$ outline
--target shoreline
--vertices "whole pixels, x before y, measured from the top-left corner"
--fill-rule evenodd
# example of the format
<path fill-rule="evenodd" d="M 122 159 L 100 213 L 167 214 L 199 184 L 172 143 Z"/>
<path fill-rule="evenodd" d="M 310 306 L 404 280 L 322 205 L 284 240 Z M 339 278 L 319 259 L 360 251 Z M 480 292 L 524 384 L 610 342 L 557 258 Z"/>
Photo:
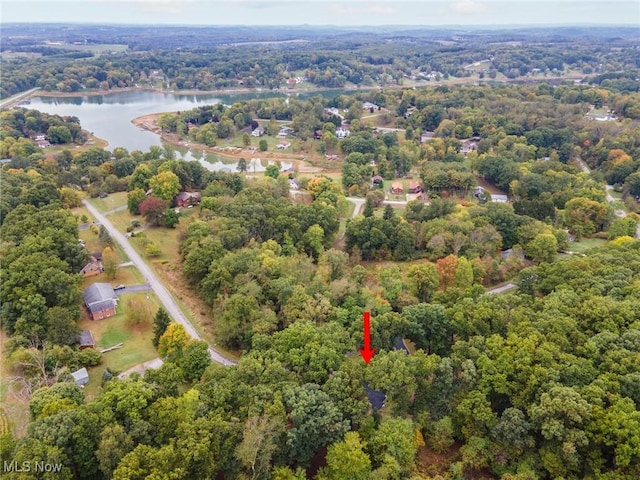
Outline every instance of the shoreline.
<path fill-rule="evenodd" d="M 71 92 L 46 91 L 39 88 L 17 94 L 15 96 L 24 96 L 8 102 L 8 98 L 3 100 L 6 104 L 1 108 L 11 108 L 15 102 L 22 102 L 37 96 L 56 97 L 64 98 L 68 97 L 85 96 L 89 97 L 137 91 L 147 91 L 164 94 L 187 95 L 223 95 L 246 94 L 285 94 L 342 91 L 348 91 L 352 92 L 389 89 L 404 89 L 434 87 L 445 85 L 454 85 L 496 82 L 506 84 L 515 84 L 544 82 L 564 80 L 572 80 L 591 77 L 596 74 L 573 74 L 543 77 L 527 77 L 511 79 L 479 79 L 474 76 L 466 77 L 456 77 L 448 80 L 432 81 L 416 83 L 379 85 L 348 85 L 341 87 L 322 87 L 318 86 L 289 88 L 285 86 L 278 89 L 270 89 L 246 87 L 236 88 L 225 88 L 214 90 L 205 90 L 183 89 L 172 90 L 151 86 L 141 86 L 127 87 L 103 90 L 103 89 Z"/>
<path fill-rule="evenodd" d="M 272 152 L 261 152 L 230 145 L 226 147 L 217 146 L 215 147 L 210 147 L 206 145 L 182 140 L 172 133 L 162 132 L 155 122 L 160 115 L 167 112 L 160 112 L 139 116 L 130 121 L 137 127 L 155 134 L 159 136 L 163 141 L 173 146 L 191 149 L 237 159 L 244 158 L 248 160 L 253 157 L 258 157 L 269 160 L 291 162 L 299 173 L 317 173 L 331 171 L 331 169 L 315 166 L 305 159 L 310 155 L 289 155 Z"/>

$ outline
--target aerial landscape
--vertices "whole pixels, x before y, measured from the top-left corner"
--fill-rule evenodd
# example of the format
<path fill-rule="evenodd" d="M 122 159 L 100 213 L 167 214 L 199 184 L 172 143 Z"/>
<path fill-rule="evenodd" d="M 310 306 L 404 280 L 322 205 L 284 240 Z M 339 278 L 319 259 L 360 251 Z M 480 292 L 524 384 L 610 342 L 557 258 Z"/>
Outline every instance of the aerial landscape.
<path fill-rule="evenodd" d="M 640 469 L 640 8 L 637 2 L 489 0 L 352 2 L 267 0 L 7 0 L 0 7 L 0 479 L 177 480 L 206 479 L 255 480 L 639 480 Z"/>

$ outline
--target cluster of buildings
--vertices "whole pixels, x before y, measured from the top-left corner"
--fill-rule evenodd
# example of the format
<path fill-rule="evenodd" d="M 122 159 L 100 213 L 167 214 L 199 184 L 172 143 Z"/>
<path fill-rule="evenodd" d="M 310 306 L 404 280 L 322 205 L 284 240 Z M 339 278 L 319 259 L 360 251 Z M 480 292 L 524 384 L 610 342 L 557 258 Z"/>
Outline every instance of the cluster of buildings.
<path fill-rule="evenodd" d="M 38 135 L 36 135 L 33 139 L 38 147 L 41 148 L 46 148 L 51 146 L 50 142 L 46 139 L 46 135 L 42 134 Z"/>

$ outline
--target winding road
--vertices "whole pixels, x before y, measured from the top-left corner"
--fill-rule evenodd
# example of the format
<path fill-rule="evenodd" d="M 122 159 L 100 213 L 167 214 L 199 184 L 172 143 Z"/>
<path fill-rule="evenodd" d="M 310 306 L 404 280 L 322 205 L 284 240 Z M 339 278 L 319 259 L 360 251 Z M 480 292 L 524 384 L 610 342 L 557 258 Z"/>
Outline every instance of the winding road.
<path fill-rule="evenodd" d="M 617 200 L 609 193 L 615 188 L 611 185 L 605 185 L 606 193 L 606 202 L 612 203 Z M 585 173 L 590 173 L 590 169 L 582 159 L 578 159 L 578 163 L 581 170 Z M 619 218 L 623 218 L 627 217 L 627 211 L 620 209 L 615 209 L 614 212 L 615 216 Z M 640 240 L 640 223 L 638 223 L 636 229 L 636 233 L 635 238 Z"/>
<path fill-rule="evenodd" d="M 180 309 L 170 293 L 149 266 L 148 266 L 123 234 L 115 228 L 113 224 L 101 213 L 92 205 L 88 201 L 84 200 L 82 202 L 99 223 L 105 227 L 114 241 L 118 243 L 128 256 L 132 263 L 137 267 L 172 319 L 183 326 L 185 330 L 192 338 L 200 340 L 201 337 Z M 238 363 L 226 357 L 214 348 L 209 346 L 209 353 L 213 361 L 226 366 L 230 366 Z"/>

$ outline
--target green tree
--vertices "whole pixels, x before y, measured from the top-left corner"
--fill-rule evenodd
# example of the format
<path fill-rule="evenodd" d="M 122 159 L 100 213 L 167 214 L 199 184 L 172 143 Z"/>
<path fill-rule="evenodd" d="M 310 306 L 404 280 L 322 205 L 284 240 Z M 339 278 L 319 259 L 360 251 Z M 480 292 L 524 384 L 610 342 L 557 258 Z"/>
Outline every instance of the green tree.
<path fill-rule="evenodd" d="M 102 244 L 106 247 L 110 247 L 113 246 L 113 240 L 104 225 L 100 225 L 99 232 L 99 239 Z"/>
<path fill-rule="evenodd" d="M 217 327 L 218 334 L 221 342 L 231 348 L 247 348 L 250 344 L 251 338 L 253 334 L 252 328 L 254 323 L 261 318 L 261 313 L 257 302 L 255 298 L 249 296 L 238 294 L 234 294 L 225 302 L 222 316 L 218 318 Z"/>
<path fill-rule="evenodd" d="M 247 162 L 245 158 L 240 158 L 238 162 L 238 164 L 236 168 L 238 171 L 242 173 L 247 172 L 247 168 L 248 168 Z"/>
<path fill-rule="evenodd" d="M 473 268 L 471 262 L 464 257 L 460 257 L 458 260 L 458 267 L 456 273 L 456 287 L 464 289 L 471 287 L 474 283 L 474 279 Z"/>
<path fill-rule="evenodd" d="M 251 139 L 249 135 L 245 132 L 242 136 L 242 142 L 244 146 L 244 147 L 248 147 L 251 143 Z"/>
<path fill-rule="evenodd" d="M 167 227 L 171 228 L 175 228 L 179 222 L 181 216 L 172 208 L 168 208 L 165 212 L 162 218 L 162 223 Z"/>
<path fill-rule="evenodd" d="M 313 257 L 314 261 L 317 262 L 324 249 L 324 231 L 320 225 L 314 224 L 309 227 L 303 236 L 303 244 L 306 252 Z"/>
<path fill-rule="evenodd" d="M 111 247 L 106 247 L 102 253 L 102 263 L 104 270 L 105 274 L 111 279 L 115 278 L 117 274 L 119 262 L 119 257 L 115 250 Z"/>
<path fill-rule="evenodd" d="M 268 143 L 266 139 L 261 139 L 259 142 L 259 150 L 262 152 L 266 152 L 268 149 Z"/>
<path fill-rule="evenodd" d="M 334 442 L 343 436 L 348 429 L 348 422 L 344 420 L 340 412 L 327 394 L 321 391 L 319 386 L 315 384 L 306 384 L 302 386 L 289 388 L 283 392 L 283 398 L 292 427 L 287 430 L 286 437 L 286 444 L 289 461 L 298 463 L 305 466 L 318 450 Z"/>
<path fill-rule="evenodd" d="M 623 218 L 616 218 L 612 223 L 608 231 L 608 236 L 609 240 L 624 236 L 635 237 L 638 221 L 633 218 L 629 217 Z"/>
<path fill-rule="evenodd" d="M 434 423 L 428 436 L 427 437 L 427 444 L 435 451 L 439 453 L 446 453 L 455 441 L 454 436 L 454 432 L 452 420 L 449 416 L 445 416 Z"/>
<path fill-rule="evenodd" d="M 190 342 L 185 346 L 180 364 L 181 367 L 184 372 L 185 379 L 189 381 L 196 381 L 200 379 L 204 372 L 211 362 L 211 358 L 209 354 L 207 342 L 200 340 L 195 340 Z"/>
<path fill-rule="evenodd" d="M 78 323 L 79 312 L 77 308 L 67 308 L 55 306 L 48 309 L 46 314 L 47 318 L 47 338 L 51 343 L 59 345 L 72 345 L 78 342 L 80 330 Z"/>
<path fill-rule="evenodd" d="M 169 170 L 166 171 L 163 171 L 154 176 L 149 179 L 149 186 L 153 192 L 154 197 L 162 199 L 170 203 L 179 192 L 181 187 L 179 178 L 176 174 Z"/>
<path fill-rule="evenodd" d="M 130 436 L 120 424 L 107 425 L 102 432 L 98 443 L 98 447 L 95 453 L 101 471 L 106 478 L 111 478 L 114 471 L 124 456 L 134 449 L 134 443 Z"/>
<path fill-rule="evenodd" d="M 439 279 L 435 265 L 431 263 L 422 263 L 412 265 L 408 270 L 407 275 L 412 292 L 421 302 L 428 302 L 438 287 Z"/>
<path fill-rule="evenodd" d="M 149 180 L 153 177 L 153 173 L 149 166 L 145 164 L 139 164 L 135 169 L 132 175 L 130 182 L 130 189 L 140 189 L 146 192 L 149 188 Z"/>
<path fill-rule="evenodd" d="M 447 313 L 445 309 L 442 305 L 421 303 L 420 304 L 412 305 L 405 307 L 402 311 L 402 316 L 409 322 L 408 331 L 408 335 L 416 344 L 419 348 L 424 348 L 428 354 L 435 353 L 443 355 L 448 353 L 452 339 L 453 329 Z"/>
<path fill-rule="evenodd" d="M 30 415 L 32 420 L 56 414 L 61 411 L 75 408 L 84 403 L 84 395 L 78 386 L 70 382 L 60 382 L 48 387 L 44 387 L 37 390 L 32 394 L 29 406 Z"/>
<path fill-rule="evenodd" d="M 61 125 L 59 126 L 50 126 L 47 131 L 47 137 L 50 143 L 55 144 L 62 144 L 71 143 L 73 139 L 70 131 L 68 127 Z"/>
<path fill-rule="evenodd" d="M 371 462 L 368 456 L 364 451 L 360 437 L 357 432 L 347 432 L 343 441 L 337 442 L 329 446 L 326 458 L 327 465 L 319 474 L 318 478 L 324 480 L 366 480 L 370 479 L 371 471 Z"/>
<path fill-rule="evenodd" d="M 145 190 L 139 188 L 135 188 L 129 192 L 127 196 L 127 204 L 129 212 L 134 215 L 139 215 L 140 213 L 139 207 L 142 202 L 147 198 L 145 194 Z"/>
<path fill-rule="evenodd" d="M 534 262 L 539 263 L 546 262 L 550 263 L 557 257 L 558 243 L 556 237 L 552 234 L 537 234 L 536 237 L 527 244 L 525 250 L 527 254 Z"/>
<path fill-rule="evenodd" d="M 391 418 L 383 421 L 373 435 L 369 443 L 372 453 L 373 465 L 384 470 L 390 479 L 396 479 L 407 478 L 415 463 L 415 458 L 418 448 L 417 444 L 414 442 L 415 434 L 415 430 L 412 422 L 407 419 Z"/>
<path fill-rule="evenodd" d="M 279 177 L 280 173 L 279 167 L 275 164 L 271 164 L 266 167 L 265 174 L 265 176 L 270 177 L 275 179 Z"/>
<path fill-rule="evenodd" d="M 574 197 L 565 204 L 564 216 L 566 224 L 578 239 L 602 230 L 605 223 L 609 215 L 607 207 L 605 204 L 582 197 Z"/>
<path fill-rule="evenodd" d="M 145 250 L 145 254 L 149 257 L 158 257 L 162 253 L 160 249 L 155 242 L 151 241 L 149 241 L 146 245 Z"/>

